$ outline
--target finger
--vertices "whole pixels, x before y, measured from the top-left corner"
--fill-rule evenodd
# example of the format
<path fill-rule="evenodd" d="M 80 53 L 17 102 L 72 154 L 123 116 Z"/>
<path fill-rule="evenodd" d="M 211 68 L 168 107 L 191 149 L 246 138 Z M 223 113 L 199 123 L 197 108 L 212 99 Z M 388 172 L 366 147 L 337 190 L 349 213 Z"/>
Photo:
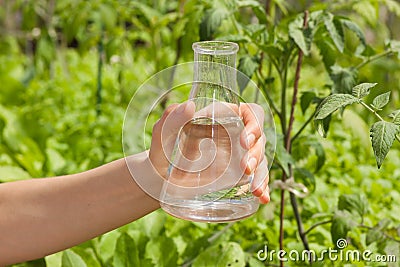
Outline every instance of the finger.
<path fill-rule="evenodd" d="M 190 101 L 181 104 L 165 115 L 161 120 L 161 145 L 163 149 L 163 152 L 168 158 L 172 153 L 177 136 L 181 128 L 190 121 L 193 117 L 194 112 L 195 108 L 194 102 Z"/>
<path fill-rule="evenodd" d="M 248 149 L 253 146 L 257 139 L 261 136 L 263 132 L 264 116 L 264 111 L 261 106 L 253 103 L 241 103 L 240 108 L 240 112 L 244 122 L 245 128 L 241 135 L 241 146 Z"/>
<path fill-rule="evenodd" d="M 261 138 L 259 138 L 254 146 L 246 153 L 245 157 L 242 158 L 241 163 L 241 167 L 246 171 L 244 172 L 248 175 L 254 172 L 257 167 L 258 164 L 260 163 L 264 156 L 265 152 L 265 146 L 266 138 L 264 134 L 262 134 Z"/>
<path fill-rule="evenodd" d="M 154 124 L 152 134 L 153 140 L 156 139 L 157 141 L 161 141 L 161 131 L 162 127 L 165 122 L 165 120 L 171 112 L 179 106 L 179 104 L 175 103 L 167 107 L 160 119 Z"/>
<path fill-rule="evenodd" d="M 266 204 L 270 202 L 269 186 L 267 184 L 267 186 L 263 193 L 259 198 L 259 202 L 262 204 Z"/>
<path fill-rule="evenodd" d="M 251 184 L 251 190 L 254 195 L 258 197 L 262 196 L 262 195 L 266 188 L 269 182 L 269 177 L 268 166 L 267 161 L 265 156 L 257 168 L 254 174 L 253 180 Z"/>

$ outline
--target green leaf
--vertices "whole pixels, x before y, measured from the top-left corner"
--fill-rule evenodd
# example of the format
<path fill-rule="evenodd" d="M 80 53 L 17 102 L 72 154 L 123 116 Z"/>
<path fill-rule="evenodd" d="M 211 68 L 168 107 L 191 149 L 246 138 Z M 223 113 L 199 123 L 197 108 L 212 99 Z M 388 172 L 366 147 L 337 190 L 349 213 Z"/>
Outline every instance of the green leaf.
<path fill-rule="evenodd" d="M 83 259 L 77 254 L 71 250 L 70 249 L 65 251 L 64 250 L 62 257 L 62 267 L 88 267 L 85 263 Z"/>
<path fill-rule="evenodd" d="M 0 182 L 7 182 L 21 180 L 28 179 L 32 177 L 26 172 L 26 171 L 19 167 L 15 166 L 0 166 Z"/>
<path fill-rule="evenodd" d="M 315 92 L 309 91 L 302 93 L 302 94 L 300 98 L 300 104 L 303 115 L 304 114 L 308 108 L 315 98 L 316 96 Z"/>
<path fill-rule="evenodd" d="M 396 14 L 397 17 L 400 17 L 400 4 L 395 0 L 386 0 L 384 1 L 386 5 L 389 10 L 390 11 Z"/>
<path fill-rule="evenodd" d="M 294 177 L 296 178 L 296 182 L 301 183 L 305 186 L 306 186 L 309 191 L 312 192 L 315 190 L 316 180 L 315 182 L 315 177 L 309 170 L 302 168 L 295 168 L 294 171 Z"/>
<path fill-rule="evenodd" d="M 259 65 L 255 58 L 247 55 L 239 59 L 239 61 L 238 70 L 245 74 L 245 77 L 242 77 L 242 75 L 238 75 L 238 83 L 240 91 L 241 94 L 246 87 L 251 78 L 256 71 Z"/>
<path fill-rule="evenodd" d="M 391 92 L 389 91 L 387 92 L 382 94 L 375 97 L 372 103 L 372 105 L 376 110 L 380 110 L 389 103 L 390 97 Z"/>
<path fill-rule="evenodd" d="M 295 162 L 290 153 L 287 152 L 283 145 L 283 140 L 281 136 L 276 146 L 276 152 L 275 156 L 278 163 L 280 165 L 287 175 L 289 175 L 289 164 L 294 164 Z"/>
<path fill-rule="evenodd" d="M 192 267 L 206 267 L 210 266 L 220 267 L 224 267 L 228 266 L 233 267 L 245 267 L 245 255 L 242 249 L 238 243 L 232 242 L 224 242 L 219 244 L 212 246 L 208 248 L 197 256 L 194 261 Z"/>
<path fill-rule="evenodd" d="M 337 58 L 337 52 L 335 46 L 330 38 L 323 38 L 318 38 L 315 42 L 315 43 L 319 50 L 325 67 L 327 71 L 331 70 L 331 67 L 334 65 Z"/>
<path fill-rule="evenodd" d="M 359 99 L 351 95 L 347 94 L 332 94 L 325 98 L 321 103 L 318 108 L 315 116 L 315 120 L 321 120 L 325 118 L 330 115 L 337 110 L 346 106 L 354 103 L 359 102 Z"/>
<path fill-rule="evenodd" d="M 367 213 L 368 209 L 368 202 L 365 196 L 364 195 L 356 194 L 344 194 L 339 197 L 338 204 L 338 208 L 341 210 L 346 210 L 350 212 L 356 212 L 362 217 Z"/>
<path fill-rule="evenodd" d="M 360 99 L 366 96 L 370 93 L 370 89 L 378 84 L 376 83 L 361 83 L 363 84 L 356 85 L 352 90 L 352 95 Z"/>
<path fill-rule="evenodd" d="M 394 40 L 390 40 L 386 42 L 386 46 L 395 53 L 397 54 L 397 58 L 400 59 L 400 41 Z"/>
<path fill-rule="evenodd" d="M 332 65 L 330 71 L 330 77 L 333 82 L 332 93 L 343 93 L 350 94 L 352 93 L 352 89 L 355 85 L 358 74 L 357 70 L 354 68 L 344 68 L 340 66 L 336 65 Z"/>
<path fill-rule="evenodd" d="M 366 237 L 366 244 L 367 246 L 376 241 L 381 241 L 384 237 L 383 233 L 381 231 L 374 228 L 369 230 L 368 231 Z"/>
<path fill-rule="evenodd" d="M 303 29 L 303 15 L 298 15 L 296 19 L 289 24 L 289 35 L 294 41 L 299 48 L 303 51 L 304 55 L 308 56 L 310 52 L 311 45 L 312 39 L 312 32 L 309 28 L 305 29 Z"/>
<path fill-rule="evenodd" d="M 207 40 L 211 40 L 224 19 L 228 16 L 228 11 L 224 8 L 213 8 L 206 11 L 199 26 L 199 30 L 200 40 L 202 41 Z"/>
<path fill-rule="evenodd" d="M 378 2 L 372 1 L 356 1 L 352 6 L 353 10 L 355 11 L 365 18 L 365 19 L 371 26 L 375 26 L 378 20 L 379 13 L 378 9 L 379 10 Z M 373 2 L 377 3 L 376 4 L 375 6 L 372 2 Z"/>
<path fill-rule="evenodd" d="M 177 266 L 178 254 L 176 246 L 174 241 L 170 238 L 163 235 L 149 241 L 146 246 L 145 258 L 150 259 L 152 263 L 156 266 L 162 267 Z"/>
<path fill-rule="evenodd" d="M 251 0 L 247 0 L 243 1 L 238 1 L 238 7 L 242 8 L 243 7 L 251 7 L 254 13 L 259 21 L 260 24 L 263 24 L 267 23 L 267 16 L 265 12 L 264 8 L 259 1 Z"/>
<path fill-rule="evenodd" d="M 347 234 L 354 226 L 355 228 L 356 224 L 351 218 L 352 218 L 352 213 L 351 215 L 348 211 L 338 210 L 334 213 L 332 220 L 331 229 L 332 242 L 335 244 L 335 248 L 339 239 L 344 238 L 344 240 L 347 236 Z"/>
<path fill-rule="evenodd" d="M 87 248 L 85 249 L 78 246 L 71 249 L 71 250 L 78 255 L 83 259 L 87 267 L 101 267 L 101 264 L 96 257 L 95 253 L 92 248 Z"/>
<path fill-rule="evenodd" d="M 113 231 L 107 233 L 101 236 L 98 248 L 100 256 L 104 263 L 111 259 L 114 254 L 116 243 L 121 233 L 117 230 L 113 230 Z"/>
<path fill-rule="evenodd" d="M 399 126 L 393 123 L 384 121 L 378 121 L 371 126 L 370 133 L 372 143 L 372 147 L 374 152 L 378 168 L 380 168 L 383 162 L 392 145 L 396 135 L 399 133 Z"/>
<path fill-rule="evenodd" d="M 327 133 L 329 129 L 330 123 L 332 116 L 330 115 L 325 118 L 321 120 L 314 120 L 315 127 L 318 133 L 324 138 L 328 137 L 327 136 Z"/>
<path fill-rule="evenodd" d="M 393 112 L 388 116 L 390 117 L 394 120 L 392 122 L 397 125 L 400 125 L 400 110 L 397 110 Z"/>
<path fill-rule="evenodd" d="M 343 19 L 343 18 L 340 20 L 343 26 L 347 28 L 351 31 L 356 34 L 356 35 L 359 39 L 361 43 L 359 48 L 358 49 L 360 54 L 366 47 L 366 43 L 365 36 L 360 27 L 352 21 L 347 19 Z"/>
<path fill-rule="evenodd" d="M 159 210 L 160 211 L 153 212 L 140 219 L 140 222 L 142 229 L 147 236 L 151 238 L 157 238 L 165 228 L 166 215 L 163 211 Z"/>
<path fill-rule="evenodd" d="M 134 241 L 128 234 L 124 233 L 117 239 L 113 260 L 113 266 L 116 267 L 133 267 L 140 266 L 139 258 L 138 249 Z"/>
<path fill-rule="evenodd" d="M 329 34 L 337 49 L 342 53 L 344 49 L 344 36 L 343 27 L 340 21 L 334 18 L 335 17 L 331 14 L 329 13 L 324 16 L 324 23 L 327 30 Z"/>
<path fill-rule="evenodd" d="M 325 151 L 321 143 L 316 140 L 308 138 L 307 142 L 306 140 L 306 145 L 308 145 L 313 148 L 314 148 L 316 156 L 317 156 L 316 167 L 315 172 L 316 170 L 316 172 L 320 170 L 324 164 L 326 159 Z"/>

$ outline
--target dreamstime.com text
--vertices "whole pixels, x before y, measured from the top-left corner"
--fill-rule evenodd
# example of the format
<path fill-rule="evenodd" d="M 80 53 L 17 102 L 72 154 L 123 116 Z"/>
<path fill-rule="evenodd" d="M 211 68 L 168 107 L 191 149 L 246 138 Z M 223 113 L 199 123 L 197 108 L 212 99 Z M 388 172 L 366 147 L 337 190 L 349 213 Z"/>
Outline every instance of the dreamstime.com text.
<path fill-rule="evenodd" d="M 310 261 L 316 262 L 326 260 L 334 261 L 369 262 L 384 262 L 388 263 L 390 262 L 395 263 L 400 259 L 395 255 L 389 255 L 375 254 L 369 250 L 360 251 L 356 250 L 342 250 L 348 246 L 346 239 L 339 239 L 336 244 L 338 249 L 329 248 L 325 249 L 318 253 L 313 250 L 305 250 L 301 251 L 293 250 L 288 251 L 282 250 L 269 250 L 266 244 L 263 249 L 262 249 L 257 252 L 257 258 L 261 261 L 272 261 L 277 260 L 285 262 L 290 261 Z"/>

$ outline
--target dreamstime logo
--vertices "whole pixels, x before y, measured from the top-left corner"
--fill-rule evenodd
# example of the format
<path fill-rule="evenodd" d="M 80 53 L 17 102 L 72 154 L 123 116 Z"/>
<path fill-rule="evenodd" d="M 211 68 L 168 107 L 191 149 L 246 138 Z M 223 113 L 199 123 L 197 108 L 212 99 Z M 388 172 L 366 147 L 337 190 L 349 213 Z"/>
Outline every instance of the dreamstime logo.
<path fill-rule="evenodd" d="M 396 255 L 387 255 L 375 254 L 369 250 L 360 251 L 356 250 L 344 250 L 348 245 L 347 240 L 342 238 L 337 240 L 336 245 L 338 249 L 329 248 L 325 249 L 318 253 L 313 250 L 302 250 L 304 251 L 292 250 L 288 251 L 282 250 L 269 250 L 266 244 L 263 249 L 262 249 L 257 252 L 257 258 L 261 261 L 272 261 L 277 260 L 285 262 L 290 261 L 296 262 L 297 261 L 309 261 L 316 262 L 326 260 L 334 261 L 359 262 L 363 261 L 366 262 L 397 262 L 397 258 Z"/>

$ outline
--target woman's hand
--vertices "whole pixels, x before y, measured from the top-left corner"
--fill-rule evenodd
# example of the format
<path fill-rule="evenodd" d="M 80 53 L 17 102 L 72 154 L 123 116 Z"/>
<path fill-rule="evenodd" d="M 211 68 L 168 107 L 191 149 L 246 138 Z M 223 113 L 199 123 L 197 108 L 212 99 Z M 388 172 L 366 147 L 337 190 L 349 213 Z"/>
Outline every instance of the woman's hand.
<path fill-rule="evenodd" d="M 241 166 L 243 166 L 244 172 L 248 175 L 254 173 L 254 177 L 252 185 L 252 191 L 255 196 L 258 197 L 261 203 L 268 203 L 270 200 L 268 182 L 269 182 L 267 161 L 265 155 L 264 156 L 266 139 L 263 132 L 264 112 L 262 108 L 256 104 L 241 103 L 238 114 L 242 117 L 245 128 L 240 137 L 240 143 L 243 148 L 247 150 L 246 156 L 242 158 Z M 191 120 L 196 115 L 197 118 L 199 112 L 195 113 L 195 104 L 191 100 L 181 104 L 173 104 L 166 109 L 163 115 L 153 128 L 152 141 L 149 156 L 151 162 L 161 177 L 166 178 L 167 171 L 177 136 L 182 126 Z"/>

